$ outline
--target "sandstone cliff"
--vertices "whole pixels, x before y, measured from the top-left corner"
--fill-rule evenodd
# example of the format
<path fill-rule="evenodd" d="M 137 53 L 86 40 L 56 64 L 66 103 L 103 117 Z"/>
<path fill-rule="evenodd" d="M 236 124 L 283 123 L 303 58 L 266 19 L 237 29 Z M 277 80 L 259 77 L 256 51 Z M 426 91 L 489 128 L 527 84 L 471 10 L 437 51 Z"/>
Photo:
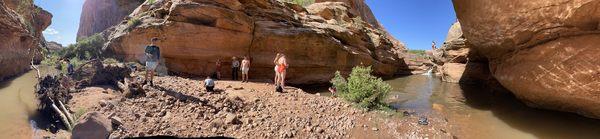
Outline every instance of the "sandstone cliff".
<path fill-rule="evenodd" d="M 29 66 L 32 59 L 35 61 L 41 61 L 41 55 L 40 50 L 43 40 L 42 32 L 46 27 L 50 25 L 52 16 L 50 13 L 34 5 L 31 0 L 0 0 L 0 76 L 0 80 L 22 73 L 29 69 Z"/>
<path fill-rule="evenodd" d="M 88 37 L 96 33 L 99 33 L 110 27 L 119 23 L 143 2 L 145 0 L 85 0 L 82 10 L 80 21 L 80 24 L 77 36 L 78 39 Z"/>
<path fill-rule="evenodd" d="M 446 39 L 441 47 L 433 51 L 433 60 L 436 64 L 437 73 L 439 73 L 442 79 L 442 81 L 454 83 L 472 83 L 484 81 L 485 82 L 489 81 L 494 79 L 490 75 L 488 67 L 488 63 L 486 59 L 481 57 L 477 52 L 471 49 L 469 44 L 463 34 L 460 23 L 456 21 L 451 27 L 448 32 Z"/>
<path fill-rule="evenodd" d="M 389 77 L 407 69 L 402 59 L 402 54 L 405 50 L 404 46 L 396 46 L 383 30 L 373 27 L 368 23 L 357 19 L 358 15 L 352 14 L 346 4 L 337 2 L 318 3 L 305 7 L 289 3 L 281 3 L 275 0 L 218 0 L 214 1 L 202 0 L 183 1 L 177 0 L 166 0 L 153 3 L 146 3 L 136 9 L 127 23 L 123 22 L 114 28 L 109 37 L 106 49 L 118 57 L 130 60 L 143 60 L 143 46 L 147 44 L 149 39 L 158 36 L 161 40 L 158 44 L 161 48 L 166 65 L 170 72 L 198 75 L 207 75 L 214 72 L 214 63 L 218 58 L 225 62 L 223 73 L 230 73 L 229 62 L 231 57 L 248 56 L 252 58 L 251 78 L 258 79 L 273 79 L 273 59 L 278 51 L 288 56 L 290 67 L 288 72 L 289 82 L 295 84 L 327 83 L 337 69 L 348 74 L 352 67 L 361 64 L 373 66 L 375 74 Z M 226 78 L 230 74 L 223 74 Z"/>
<path fill-rule="evenodd" d="M 481 0 L 477 1 L 469 0 L 453 0 L 456 11 L 464 32 L 464 36 L 468 39 L 472 49 L 476 50 L 488 59 L 491 73 L 501 84 L 530 106 L 572 112 L 591 117 L 600 118 L 600 52 L 600 37 L 599 32 L 600 13 L 598 9 L 600 1 L 594 0 L 580 0 L 576 1 L 562 0 L 551 1 L 547 0 L 507 0 L 501 1 Z"/>

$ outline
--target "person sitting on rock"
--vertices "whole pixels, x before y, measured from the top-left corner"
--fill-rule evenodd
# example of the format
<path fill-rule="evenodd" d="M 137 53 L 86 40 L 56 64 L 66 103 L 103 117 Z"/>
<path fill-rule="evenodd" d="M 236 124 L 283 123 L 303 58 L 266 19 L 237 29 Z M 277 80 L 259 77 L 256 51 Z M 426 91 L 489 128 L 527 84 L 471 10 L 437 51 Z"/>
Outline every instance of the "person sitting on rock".
<path fill-rule="evenodd" d="M 248 57 L 246 55 L 242 61 L 242 66 L 241 64 L 242 70 L 241 68 L 242 74 L 242 83 L 244 82 L 248 82 L 248 74 L 250 67 L 250 61 Z"/>
<path fill-rule="evenodd" d="M 204 87 L 205 87 L 207 92 L 214 92 L 215 83 L 213 79 L 209 76 L 208 75 L 204 81 Z"/>
<path fill-rule="evenodd" d="M 238 78 L 238 72 L 240 69 L 240 63 L 237 59 L 237 57 L 233 57 L 232 60 L 232 80 L 237 80 Z"/>
<path fill-rule="evenodd" d="M 154 44 L 158 41 L 158 38 L 155 37 L 150 40 L 151 42 L 151 44 L 147 46 L 146 46 L 145 50 L 146 60 L 146 71 L 144 84 L 146 84 L 148 81 L 149 78 L 150 84 L 152 86 L 154 86 L 153 82 L 153 78 L 154 74 L 159 62 L 158 62 L 160 58 L 160 48 Z"/>

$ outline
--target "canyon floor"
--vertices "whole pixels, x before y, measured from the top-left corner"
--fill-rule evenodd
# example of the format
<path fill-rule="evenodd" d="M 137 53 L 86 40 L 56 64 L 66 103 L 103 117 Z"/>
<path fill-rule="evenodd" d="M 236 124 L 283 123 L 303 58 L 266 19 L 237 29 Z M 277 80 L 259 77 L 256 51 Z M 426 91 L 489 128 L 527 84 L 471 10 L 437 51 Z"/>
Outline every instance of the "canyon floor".
<path fill-rule="evenodd" d="M 216 81 L 216 88 L 217 92 L 211 93 L 205 91 L 201 86 L 201 80 L 170 76 L 155 78 L 155 86 L 143 86 L 146 94 L 130 98 L 125 97 L 118 91 L 109 87 L 88 87 L 73 95 L 73 99 L 67 104 L 73 112 L 88 112 L 95 111 L 111 119 L 114 128 L 110 134 L 110 138 L 140 137 L 145 136 L 206 137 L 259 138 L 452 138 L 447 120 L 436 114 L 428 115 L 428 125 L 418 124 L 420 117 L 403 110 L 383 111 L 366 111 L 338 98 L 307 93 L 300 89 L 287 86 L 284 93 L 276 93 L 272 84 L 255 82 L 243 83 L 236 81 Z M 66 136 L 63 131 L 57 136 Z"/>

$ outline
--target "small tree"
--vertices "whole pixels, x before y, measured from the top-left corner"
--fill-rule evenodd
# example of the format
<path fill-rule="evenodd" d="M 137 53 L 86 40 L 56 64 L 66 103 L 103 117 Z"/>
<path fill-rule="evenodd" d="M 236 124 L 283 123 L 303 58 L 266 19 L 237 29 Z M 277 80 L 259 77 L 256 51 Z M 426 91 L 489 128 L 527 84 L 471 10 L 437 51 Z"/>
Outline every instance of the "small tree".
<path fill-rule="evenodd" d="M 383 81 L 382 79 L 371 75 L 371 67 L 356 66 L 358 67 L 354 67 L 350 76 L 347 81 L 343 78 L 338 71 L 335 76 L 331 81 L 331 82 L 337 90 L 339 96 L 346 100 L 351 102 L 356 103 L 361 107 L 369 109 L 379 109 L 386 108 L 387 104 L 383 101 L 388 95 L 391 90 L 391 86 Z"/>

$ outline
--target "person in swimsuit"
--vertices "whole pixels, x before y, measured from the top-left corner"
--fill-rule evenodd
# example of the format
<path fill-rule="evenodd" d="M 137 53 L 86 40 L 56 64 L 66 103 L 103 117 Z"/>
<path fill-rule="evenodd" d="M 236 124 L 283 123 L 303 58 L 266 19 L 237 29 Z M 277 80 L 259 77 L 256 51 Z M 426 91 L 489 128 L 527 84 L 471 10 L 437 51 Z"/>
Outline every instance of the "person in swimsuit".
<path fill-rule="evenodd" d="M 278 66 L 279 68 L 278 64 L 278 61 L 281 56 L 281 53 L 277 53 L 275 58 L 273 62 L 275 66 L 274 70 L 275 74 L 274 81 L 275 86 L 279 85 L 279 77 Z"/>
<path fill-rule="evenodd" d="M 221 67 L 222 67 L 220 59 L 217 59 L 216 64 L 216 77 L 217 75 L 216 79 L 220 80 L 221 78 Z"/>
<path fill-rule="evenodd" d="M 250 61 L 248 57 L 246 56 L 244 56 L 244 57 L 241 64 L 242 78 L 242 83 L 247 82 L 248 82 L 248 74 L 250 67 Z"/>
<path fill-rule="evenodd" d="M 281 87 L 285 87 L 285 85 L 286 71 L 289 65 L 288 66 L 287 60 L 285 54 L 281 54 L 280 58 L 277 61 L 277 67 L 278 65 L 277 71 L 279 75 L 279 84 Z"/>

